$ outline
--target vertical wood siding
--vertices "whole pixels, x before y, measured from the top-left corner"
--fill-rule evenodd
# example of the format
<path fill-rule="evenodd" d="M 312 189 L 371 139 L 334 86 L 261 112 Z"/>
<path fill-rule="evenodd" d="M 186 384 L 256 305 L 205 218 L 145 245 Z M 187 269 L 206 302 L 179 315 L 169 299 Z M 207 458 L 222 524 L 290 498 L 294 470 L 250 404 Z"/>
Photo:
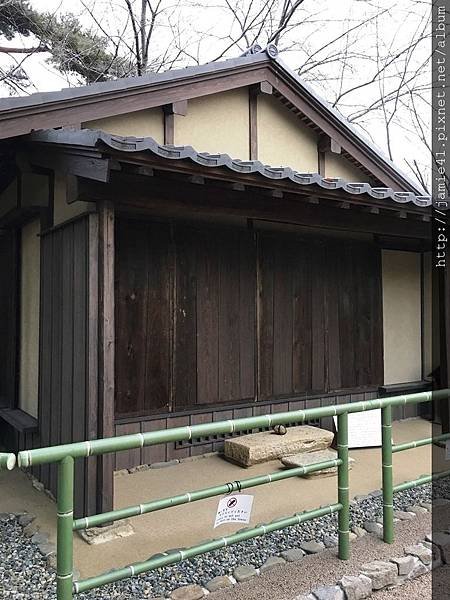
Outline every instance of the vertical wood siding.
<path fill-rule="evenodd" d="M 39 418 L 39 445 L 44 446 L 86 440 L 89 436 L 87 417 L 88 347 L 87 342 L 88 322 L 88 218 L 83 218 L 41 236 L 41 308 Z M 86 460 L 77 460 L 75 470 L 76 514 L 84 513 L 86 509 L 85 486 Z M 43 465 L 38 476 L 47 488 L 56 496 L 56 466 Z"/>
<path fill-rule="evenodd" d="M 267 399 L 308 391 L 315 393 L 377 385 L 382 382 L 381 277 L 379 250 L 367 243 L 342 241 L 313 242 L 289 235 L 271 234 L 260 235 L 258 259 L 260 276 L 259 292 L 260 312 L 260 335 L 259 354 L 260 376 L 260 399 Z"/>
<path fill-rule="evenodd" d="M 0 288 L 0 406 L 14 406 L 16 397 L 16 343 L 18 334 L 17 317 L 18 258 L 18 243 L 16 231 L 5 231 L 0 232 L 0 271 L 3 283 Z"/>
<path fill-rule="evenodd" d="M 246 231 L 217 231 L 179 227 L 174 230 L 166 224 L 120 221 L 117 227 L 116 260 L 116 415 L 144 414 L 188 409 L 199 405 L 232 402 L 255 397 L 255 290 L 256 270 L 253 235 Z"/>
<path fill-rule="evenodd" d="M 119 221 L 117 228 L 116 260 L 117 268 L 116 291 L 116 418 L 186 411 L 203 406 L 223 405 L 252 400 L 260 401 L 295 396 L 306 392 L 315 394 L 380 385 L 382 381 L 381 278 L 380 251 L 376 246 L 365 242 L 307 237 L 289 233 L 255 232 L 236 228 L 226 230 L 146 222 Z"/>

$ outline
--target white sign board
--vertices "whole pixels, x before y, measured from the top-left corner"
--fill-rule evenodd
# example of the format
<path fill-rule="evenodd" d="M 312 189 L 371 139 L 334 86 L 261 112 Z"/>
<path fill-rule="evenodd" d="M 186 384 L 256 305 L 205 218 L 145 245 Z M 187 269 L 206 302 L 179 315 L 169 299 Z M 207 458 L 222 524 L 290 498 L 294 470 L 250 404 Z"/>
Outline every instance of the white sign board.
<path fill-rule="evenodd" d="M 215 528 L 226 523 L 240 523 L 249 524 L 253 502 L 253 495 L 237 494 L 230 496 L 226 496 L 219 501 L 214 527 Z"/>
<path fill-rule="evenodd" d="M 446 441 L 445 452 L 445 456 L 446 460 L 450 460 L 450 440 L 448 440 Z"/>
<path fill-rule="evenodd" d="M 348 432 L 349 448 L 353 448 L 374 447 L 381 446 L 382 442 L 381 433 L 381 409 L 376 409 L 365 412 L 351 413 L 348 416 Z M 337 417 L 333 417 L 336 430 L 337 430 Z"/>

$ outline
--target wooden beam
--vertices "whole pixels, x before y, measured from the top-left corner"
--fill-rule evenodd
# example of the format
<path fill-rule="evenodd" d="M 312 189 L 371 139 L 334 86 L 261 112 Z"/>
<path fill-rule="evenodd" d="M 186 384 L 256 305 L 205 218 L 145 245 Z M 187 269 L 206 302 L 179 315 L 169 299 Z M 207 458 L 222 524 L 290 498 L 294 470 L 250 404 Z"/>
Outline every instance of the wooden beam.
<path fill-rule="evenodd" d="M 187 161 L 177 161 L 175 167 L 165 159 L 153 157 L 143 153 L 133 153 L 133 160 L 134 164 L 143 164 L 154 167 L 156 173 L 166 174 L 170 177 L 175 176 L 179 178 L 183 175 L 199 175 L 204 173 L 211 185 L 216 186 L 224 182 L 228 185 L 230 181 L 240 182 L 249 187 L 260 190 L 277 189 L 304 199 L 311 196 L 307 187 L 295 184 L 288 179 L 276 179 L 270 180 L 255 173 L 238 173 L 219 167 L 209 167 L 204 170 L 199 170 L 199 166 L 191 164 Z M 323 199 L 328 199 L 340 202 L 344 198 L 352 204 L 361 205 L 364 197 L 364 205 L 377 206 L 381 209 L 397 213 L 401 205 L 390 198 L 384 200 L 372 198 L 368 199 L 363 195 L 349 194 L 340 189 L 332 190 L 322 188 L 317 190 L 314 185 L 314 195 Z M 402 207 L 409 215 L 414 214 L 419 218 L 429 210 L 417 206 L 410 202 Z"/>
<path fill-rule="evenodd" d="M 257 121 L 257 114 L 258 94 L 253 87 L 249 89 L 249 156 L 250 160 L 258 160 L 258 144 Z"/>
<path fill-rule="evenodd" d="M 340 144 L 336 140 L 325 134 L 320 134 L 318 141 L 318 146 L 319 152 L 329 152 L 337 154 L 341 154 L 342 148 Z"/>
<path fill-rule="evenodd" d="M 256 87 L 258 88 L 259 92 L 264 94 L 271 95 L 273 94 L 273 86 L 266 80 L 259 82 Z"/>
<path fill-rule="evenodd" d="M 258 94 L 264 94 L 271 95 L 273 92 L 273 86 L 268 81 L 264 80 L 254 85 L 249 87 L 249 156 L 250 160 L 258 160 L 258 127 L 257 123 L 258 119 L 257 115 L 258 99 Z"/>
<path fill-rule="evenodd" d="M 359 210 L 345 211 L 339 208 L 339 203 L 321 203 L 318 207 L 319 198 L 308 196 L 303 197 L 285 193 L 284 197 L 275 201 L 271 196 L 254 188 L 248 193 L 237 192 L 227 188 L 220 187 L 209 179 L 208 184 L 203 186 L 193 185 L 185 181 L 175 181 L 160 177 L 155 177 L 150 188 L 146 182 L 117 174 L 111 186 L 92 182 L 85 182 L 86 186 L 82 196 L 92 200 L 110 198 L 116 201 L 121 210 L 143 211 L 149 214 L 184 218 L 194 213 L 270 220 L 317 227 L 416 238 L 429 238 L 429 225 L 418 219 L 400 220 L 397 216 L 397 211 L 393 211 L 389 214 L 369 215 Z"/>
<path fill-rule="evenodd" d="M 188 100 L 179 100 L 166 105 L 162 108 L 166 114 L 174 114 L 182 116 L 186 116 L 188 112 Z"/>
<path fill-rule="evenodd" d="M 173 113 L 168 113 L 164 112 L 164 145 L 174 145 L 174 128 L 175 118 Z"/>
<path fill-rule="evenodd" d="M 98 317 L 98 373 L 99 377 L 98 398 L 98 432 L 100 437 L 110 437 L 114 435 L 114 413 L 115 391 L 114 383 L 115 353 L 115 335 L 114 312 L 115 299 L 114 280 L 114 257 L 115 253 L 114 232 L 114 204 L 109 200 L 105 199 L 98 203 L 98 292 L 99 296 Z M 102 512 L 112 510 L 113 506 L 113 482 L 114 456 L 109 453 L 98 458 L 98 483 L 97 510 Z"/>
<path fill-rule="evenodd" d="M 108 182 L 110 174 L 110 160 L 97 154 L 79 154 L 59 151 L 53 152 L 46 148 L 40 148 L 30 152 L 30 164 L 53 171 L 59 171 L 65 174 L 70 174 L 97 181 Z"/>
<path fill-rule="evenodd" d="M 164 144 L 169 145 L 174 145 L 175 127 L 175 115 L 183 116 L 187 116 L 188 106 L 188 100 L 179 100 L 163 106 L 164 118 Z"/>
<path fill-rule="evenodd" d="M 326 176 L 326 172 L 325 171 L 326 167 L 326 163 L 325 152 L 319 150 L 319 147 L 318 150 L 318 173 L 324 177 Z"/>

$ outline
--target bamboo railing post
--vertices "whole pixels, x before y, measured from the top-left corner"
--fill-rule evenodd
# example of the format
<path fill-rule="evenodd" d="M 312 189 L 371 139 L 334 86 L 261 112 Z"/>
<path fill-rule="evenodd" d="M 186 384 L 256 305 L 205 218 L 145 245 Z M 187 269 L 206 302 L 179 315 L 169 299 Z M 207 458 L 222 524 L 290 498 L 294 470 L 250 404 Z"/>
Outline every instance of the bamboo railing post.
<path fill-rule="evenodd" d="M 383 538 L 386 543 L 392 544 L 394 540 L 394 526 L 393 493 L 393 476 L 392 457 L 393 453 L 392 448 L 392 408 L 390 405 L 382 408 L 382 479 L 383 501 Z"/>
<path fill-rule="evenodd" d="M 73 519 L 74 459 L 68 455 L 60 461 L 58 465 L 58 483 L 57 506 L 57 600 L 72 600 L 73 596 Z"/>
<path fill-rule="evenodd" d="M 337 444 L 338 458 L 341 461 L 338 467 L 338 502 L 342 507 L 338 514 L 339 559 L 348 560 L 350 551 L 349 544 L 349 529 L 350 525 L 349 510 L 349 477 L 348 454 L 348 413 L 343 413 L 338 416 L 338 425 Z"/>

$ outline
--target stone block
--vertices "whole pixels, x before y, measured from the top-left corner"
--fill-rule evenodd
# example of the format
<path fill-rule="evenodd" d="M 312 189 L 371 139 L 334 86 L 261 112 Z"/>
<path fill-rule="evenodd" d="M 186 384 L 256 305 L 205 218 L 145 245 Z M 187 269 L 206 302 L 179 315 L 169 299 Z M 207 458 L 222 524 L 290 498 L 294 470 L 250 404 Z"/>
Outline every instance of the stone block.
<path fill-rule="evenodd" d="M 32 542 L 37 545 L 44 544 L 48 543 L 48 535 L 44 534 L 45 533 L 36 532 L 31 538 L 31 542 Z"/>
<path fill-rule="evenodd" d="M 325 549 L 325 545 L 321 542 L 317 542 L 317 541 L 312 540 L 310 541 L 304 542 L 300 544 L 300 548 L 307 554 L 315 554 L 320 552 Z"/>
<path fill-rule="evenodd" d="M 78 532 L 81 538 L 90 545 L 95 545 L 105 543 L 114 540 L 133 535 L 135 532 L 131 524 L 127 521 L 119 521 L 108 526 L 100 527 L 95 527 L 85 530 L 81 530 Z"/>
<path fill-rule="evenodd" d="M 205 586 L 208 591 L 212 593 L 221 589 L 228 588 L 233 586 L 233 584 L 228 576 L 217 576 L 212 579 L 208 582 L 207 582 Z"/>
<path fill-rule="evenodd" d="M 413 570 L 416 565 L 417 558 L 411 555 L 390 559 L 397 566 L 398 570 L 398 574 L 401 576 L 405 576 L 409 574 Z"/>
<path fill-rule="evenodd" d="M 328 448 L 332 443 L 334 436 L 332 432 L 316 427 L 306 425 L 295 427 L 289 427 L 286 434 L 281 436 L 270 432 L 263 432 L 227 439 L 224 445 L 224 453 L 225 457 L 242 466 L 248 467 L 257 464 L 304 452 L 311 452 Z"/>
<path fill-rule="evenodd" d="M 170 597 L 173 600 L 198 600 L 202 599 L 205 595 L 205 593 L 201 586 L 195 584 L 180 587 L 176 589 L 171 592 Z"/>
<path fill-rule="evenodd" d="M 35 515 L 26 513 L 28 514 L 24 514 L 19 517 L 19 523 L 22 527 L 26 527 L 27 526 L 35 520 Z"/>
<path fill-rule="evenodd" d="M 397 566 L 390 562 L 376 560 L 369 563 L 363 564 L 361 568 L 361 574 L 371 579 L 373 589 L 376 590 L 382 589 L 395 583 L 398 573 Z"/>
<path fill-rule="evenodd" d="M 260 569 L 260 573 L 262 573 L 266 572 L 274 567 L 282 565 L 286 563 L 285 559 L 281 557 L 277 556 L 271 556 L 261 565 Z"/>
<path fill-rule="evenodd" d="M 53 544 L 49 543 L 43 543 L 38 546 L 38 549 L 42 556 L 47 557 L 52 554 L 56 554 L 56 548 Z"/>
<path fill-rule="evenodd" d="M 374 534 L 375 534 L 381 537 L 383 534 L 383 526 L 379 523 L 371 521 L 366 521 L 364 524 L 364 529 L 368 532 Z"/>
<path fill-rule="evenodd" d="M 417 515 L 426 514 L 428 513 L 427 509 L 422 506 L 417 505 L 407 506 L 407 512 L 411 512 Z"/>
<path fill-rule="evenodd" d="M 285 551 L 281 552 L 281 556 L 288 562 L 296 562 L 302 559 L 305 555 L 305 553 L 299 548 L 292 548 L 294 549 L 289 549 Z"/>
<path fill-rule="evenodd" d="M 415 518 L 415 513 L 411 512 L 396 510 L 395 509 L 394 513 L 394 517 L 402 521 L 405 520 L 411 520 Z"/>
<path fill-rule="evenodd" d="M 333 535 L 325 535 L 323 539 L 323 542 L 326 548 L 332 548 L 337 546 L 338 544 L 338 537 Z"/>
<path fill-rule="evenodd" d="M 307 467 L 313 464 L 337 459 L 337 453 L 334 449 L 328 449 L 309 452 L 303 452 L 296 454 L 283 457 L 281 461 L 285 466 L 290 468 Z M 337 467 L 334 466 L 329 468 L 320 470 L 306 475 L 307 478 L 313 477 L 333 475 L 333 474 L 337 473 Z M 351 469 L 356 459 L 349 458 L 349 469 Z"/>
<path fill-rule="evenodd" d="M 421 544 L 417 544 L 409 546 L 404 548 L 405 554 L 409 554 L 415 556 L 421 560 L 425 565 L 431 564 L 432 560 L 432 551 Z"/>
<path fill-rule="evenodd" d="M 369 597 L 372 592 L 372 582 L 370 578 L 363 575 L 357 576 L 345 576 L 339 581 L 340 587 L 344 590 L 347 600 L 362 600 Z"/>
<path fill-rule="evenodd" d="M 355 534 L 358 538 L 367 535 L 367 531 L 363 528 L 358 526 L 354 526 L 351 531 Z"/>
<path fill-rule="evenodd" d="M 253 566 L 249 565 L 241 565 L 235 568 L 233 572 L 233 576 L 236 580 L 236 581 L 240 583 L 248 580 L 257 575 L 257 571 Z"/>
<path fill-rule="evenodd" d="M 345 596 L 343 590 L 338 586 L 321 586 L 313 590 L 313 595 L 319 600 L 345 600 Z"/>

